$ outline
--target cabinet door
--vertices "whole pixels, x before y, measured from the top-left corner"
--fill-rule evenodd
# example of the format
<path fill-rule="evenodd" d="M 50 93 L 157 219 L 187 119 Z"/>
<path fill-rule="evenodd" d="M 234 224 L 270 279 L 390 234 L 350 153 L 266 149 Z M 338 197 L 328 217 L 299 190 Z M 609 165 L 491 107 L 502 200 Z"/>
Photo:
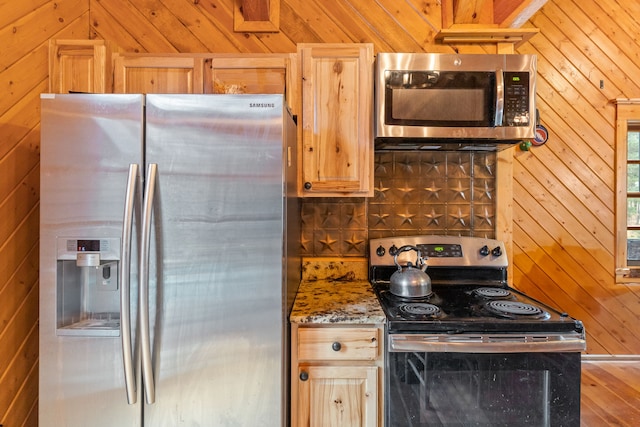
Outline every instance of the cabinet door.
<path fill-rule="evenodd" d="M 114 93 L 141 93 L 145 94 L 152 93 L 179 93 L 186 94 L 193 93 L 198 94 L 203 92 L 203 78 L 204 58 L 176 54 L 163 56 L 159 55 L 124 54 L 115 56 L 114 71 Z"/>
<path fill-rule="evenodd" d="M 50 40 L 49 45 L 49 93 L 83 92 L 92 93 L 107 93 L 111 91 L 112 78 L 111 59 L 111 46 L 109 42 L 102 40 Z"/>
<path fill-rule="evenodd" d="M 373 142 L 372 138 L 373 48 L 372 44 L 299 44 L 298 54 L 301 65 L 302 89 L 302 127 L 301 196 L 373 196 Z"/>
<path fill-rule="evenodd" d="M 334 426 L 373 427 L 377 426 L 377 404 L 378 400 L 377 391 L 377 367 L 373 366 L 300 366 L 298 374 L 298 427 L 329 427 Z"/>
<path fill-rule="evenodd" d="M 295 90 L 294 76 L 296 63 L 294 54 L 241 54 L 212 54 L 210 59 L 205 60 L 204 93 L 222 93 L 285 94 L 287 104 L 295 115 L 293 102 Z"/>

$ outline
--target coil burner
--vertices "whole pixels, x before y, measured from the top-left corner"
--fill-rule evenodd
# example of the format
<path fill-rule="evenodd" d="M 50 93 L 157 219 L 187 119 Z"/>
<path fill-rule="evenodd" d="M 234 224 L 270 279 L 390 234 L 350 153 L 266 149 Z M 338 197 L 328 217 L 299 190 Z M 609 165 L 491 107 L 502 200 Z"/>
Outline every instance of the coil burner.
<path fill-rule="evenodd" d="M 435 305 L 427 303 L 405 303 L 407 304 L 402 304 L 398 307 L 400 311 L 409 315 L 414 316 L 429 316 L 434 317 L 440 314 L 440 308 Z"/>
<path fill-rule="evenodd" d="M 508 298 L 512 295 L 510 291 L 502 288 L 483 287 L 481 288 L 477 288 L 473 290 L 473 293 L 478 296 L 485 298 L 500 299 Z"/>
<path fill-rule="evenodd" d="M 549 313 L 536 306 L 522 302 L 497 300 L 488 302 L 485 306 L 489 311 L 500 316 L 511 318 L 520 317 L 524 317 L 536 319 L 544 319 L 549 317 Z"/>

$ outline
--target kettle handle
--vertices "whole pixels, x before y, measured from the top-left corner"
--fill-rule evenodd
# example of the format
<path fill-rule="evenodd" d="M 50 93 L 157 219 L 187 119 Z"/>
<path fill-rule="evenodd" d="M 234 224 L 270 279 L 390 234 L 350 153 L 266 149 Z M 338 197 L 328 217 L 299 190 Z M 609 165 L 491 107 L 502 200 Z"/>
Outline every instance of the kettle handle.
<path fill-rule="evenodd" d="M 424 259 L 421 255 L 421 251 L 418 247 L 411 245 L 404 245 L 394 251 L 393 255 L 394 257 L 394 264 L 398 267 L 398 271 L 402 271 L 402 267 L 398 261 L 398 255 L 403 252 L 413 250 L 417 252 L 416 267 L 421 267 L 420 263 L 424 265 Z"/>

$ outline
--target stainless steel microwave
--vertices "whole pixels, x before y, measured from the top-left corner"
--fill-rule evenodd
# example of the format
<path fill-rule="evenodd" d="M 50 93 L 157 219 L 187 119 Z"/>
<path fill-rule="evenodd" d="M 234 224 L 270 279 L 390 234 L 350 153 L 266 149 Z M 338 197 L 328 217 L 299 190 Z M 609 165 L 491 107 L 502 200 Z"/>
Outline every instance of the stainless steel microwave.
<path fill-rule="evenodd" d="M 535 97 L 536 87 L 536 55 L 400 53 L 378 53 L 376 61 L 375 100 L 376 122 L 376 149 L 446 148 L 455 145 L 472 149 L 500 149 L 498 145 L 518 142 L 535 137 L 536 117 Z"/>

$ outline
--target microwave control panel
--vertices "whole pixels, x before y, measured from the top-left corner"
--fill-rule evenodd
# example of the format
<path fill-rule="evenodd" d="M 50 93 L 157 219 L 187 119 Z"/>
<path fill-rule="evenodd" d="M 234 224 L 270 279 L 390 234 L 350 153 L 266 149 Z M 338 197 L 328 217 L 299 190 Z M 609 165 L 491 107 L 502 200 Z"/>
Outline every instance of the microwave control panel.
<path fill-rule="evenodd" d="M 529 126 L 531 118 L 529 112 L 530 95 L 529 90 L 529 72 L 524 71 L 522 72 L 504 72 L 504 126 Z"/>

